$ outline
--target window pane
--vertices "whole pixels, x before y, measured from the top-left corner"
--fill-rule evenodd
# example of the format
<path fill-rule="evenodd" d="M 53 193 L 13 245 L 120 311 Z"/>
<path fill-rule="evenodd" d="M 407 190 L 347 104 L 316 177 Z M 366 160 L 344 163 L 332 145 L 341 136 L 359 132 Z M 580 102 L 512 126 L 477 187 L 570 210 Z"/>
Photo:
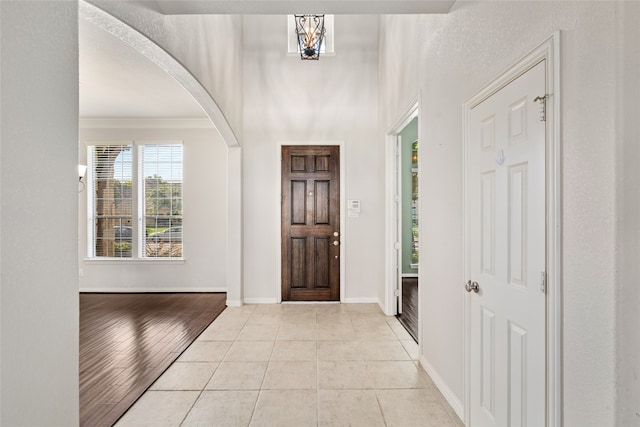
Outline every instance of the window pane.
<path fill-rule="evenodd" d="M 141 201 L 144 205 L 144 249 L 141 256 L 148 257 L 179 258 L 183 257 L 182 226 L 183 146 L 179 144 L 164 145 L 144 145 L 140 151 L 142 169 L 141 174 L 142 178 L 143 197 Z"/>
<path fill-rule="evenodd" d="M 91 178 L 88 195 L 89 201 L 88 205 L 89 215 L 94 219 L 90 225 L 92 238 L 90 256 L 101 257 L 132 257 L 132 220 L 133 208 L 132 177 L 132 145 L 104 145 L 89 147 L 89 162 L 91 166 Z"/>
<path fill-rule="evenodd" d="M 96 230 L 98 230 L 96 241 L 96 257 L 132 257 L 132 227 L 119 219 L 98 218 L 96 221 Z"/>

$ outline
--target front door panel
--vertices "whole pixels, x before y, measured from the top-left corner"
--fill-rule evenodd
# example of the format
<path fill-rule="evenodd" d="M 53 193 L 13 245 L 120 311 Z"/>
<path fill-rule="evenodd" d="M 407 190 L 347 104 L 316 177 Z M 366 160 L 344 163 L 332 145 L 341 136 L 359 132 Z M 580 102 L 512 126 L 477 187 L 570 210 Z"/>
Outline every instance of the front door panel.
<path fill-rule="evenodd" d="M 282 301 L 338 301 L 340 292 L 340 247 L 339 146 L 282 146 L 282 205 L 281 209 L 282 239 Z"/>

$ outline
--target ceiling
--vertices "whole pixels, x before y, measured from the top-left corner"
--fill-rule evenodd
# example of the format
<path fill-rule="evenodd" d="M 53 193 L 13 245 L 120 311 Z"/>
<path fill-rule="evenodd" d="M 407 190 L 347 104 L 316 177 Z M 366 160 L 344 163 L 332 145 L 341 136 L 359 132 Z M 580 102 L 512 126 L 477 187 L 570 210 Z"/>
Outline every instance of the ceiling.
<path fill-rule="evenodd" d="M 312 0 L 174 0 L 148 0 L 139 2 L 165 15 L 184 14 L 294 14 L 314 13 L 319 14 L 419 14 L 442 13 L 448 13 L 455 2 L 454 0 Z"/>
<path fill-rule="evenodd" d="M 79 72 L 80 118 L 203 118 L 207 117 L 197 102 L 169 75 L 133 48 L 85 19 L 79 19 Z M 444 0 L 322 0 L 318 1 L 296 0 L 228 0 L 224 1 L 210 0 L 144 0 L 135 2 L 138 6 L 154 10 L 165 15 L 180 14 L 279 14 L 304 13 L 365 14 L 447 13 L 456 1 Z"/>
<path fill-rule="evenodd" d="M 85 19 L 79 19 L 79 114 L 81 118 L 206 118 L 205 113 L 189 93 L 164 71 L 130 46 Z"/>

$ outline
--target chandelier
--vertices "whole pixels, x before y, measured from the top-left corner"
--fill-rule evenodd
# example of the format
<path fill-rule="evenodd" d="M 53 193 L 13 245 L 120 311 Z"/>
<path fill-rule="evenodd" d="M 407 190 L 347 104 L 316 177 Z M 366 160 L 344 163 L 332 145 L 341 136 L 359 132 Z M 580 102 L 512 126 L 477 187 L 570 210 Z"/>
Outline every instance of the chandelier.
<path fill-rule="evenodd" d="M 294 15 L 296 26 L 296 33 L 300 54 L 302 60 L 318 60 L 319 58 L 321 47 L 325 36 L 324 15 Z"/>

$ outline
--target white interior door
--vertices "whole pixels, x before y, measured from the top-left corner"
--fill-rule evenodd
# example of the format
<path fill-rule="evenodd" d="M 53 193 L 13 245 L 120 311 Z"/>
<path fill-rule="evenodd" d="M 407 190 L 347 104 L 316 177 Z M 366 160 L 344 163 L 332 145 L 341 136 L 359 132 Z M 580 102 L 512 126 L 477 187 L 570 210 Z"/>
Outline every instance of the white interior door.
<path fill-rule="evenodd" d="M 545 276 L 545 122 L 541 120 L 541 104 L 534 99 L 545 94 L 545 61 L 542 61 L 471 110 L 468 123 L 467 166 L 467 183 L 468 267 L 471 281 L 467 284 L 470 312 L 470 385 L 470 426 L 523 426 L 536 427 L 545 425 L 545 354 L 545 294 L 541 282 Z"/>

